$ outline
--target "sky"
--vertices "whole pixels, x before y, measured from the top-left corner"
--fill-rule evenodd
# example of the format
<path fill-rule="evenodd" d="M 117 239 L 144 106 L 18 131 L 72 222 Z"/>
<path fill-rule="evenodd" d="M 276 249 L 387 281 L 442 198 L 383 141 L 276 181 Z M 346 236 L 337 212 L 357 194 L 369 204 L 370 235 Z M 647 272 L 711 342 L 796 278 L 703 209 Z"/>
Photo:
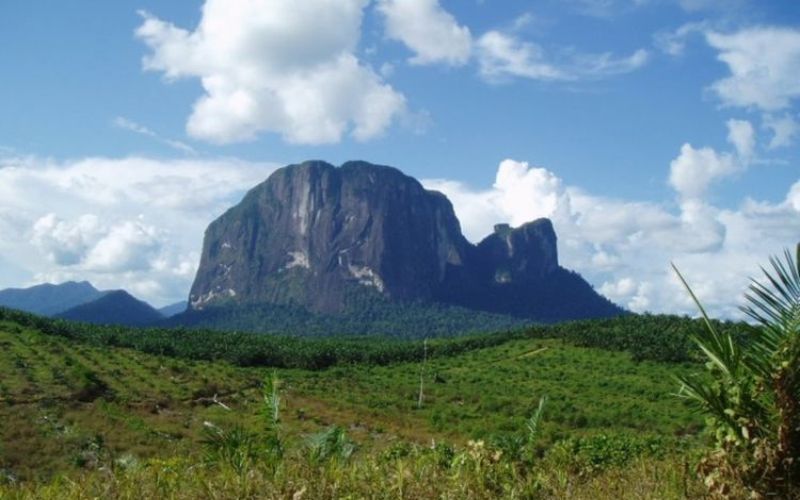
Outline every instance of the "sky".
<path fill-rule="evenodd" d="M 85 279 L 104 289 L 124 288 L 158 306 L 186 299 L 198 264 L 204 227 L 278 167 L 315 158 L 338 164 L 354 158 L 394 166 L 450 197 L 467 238 L 476 243 L 499 221 L 519 225 L 539 217 L 551 217 L 558 233 L 561 264 L 581 273 L 600 293 L 636 312 L 696 313 L 669 265 L 675 263 L 713 314 L 736 319 L 748 281 L 770 257 L 800 242 L 800 5 L 794 0 L 205 0 L 169 1 L 0 2 L 0 288 Z"/>

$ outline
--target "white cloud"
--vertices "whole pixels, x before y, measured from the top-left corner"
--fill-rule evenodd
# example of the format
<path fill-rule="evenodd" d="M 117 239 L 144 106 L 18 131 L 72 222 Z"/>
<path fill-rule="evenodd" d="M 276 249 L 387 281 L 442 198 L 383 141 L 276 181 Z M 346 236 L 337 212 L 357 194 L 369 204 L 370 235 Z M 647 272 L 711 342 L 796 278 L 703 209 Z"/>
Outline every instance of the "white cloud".
<path fill-rule="evenodd" d="M 143 136 L 151 138 L 180 152 L 193 155 L 197 153 L 195 149 L 183 142 L 176 140 L 164 138 L 147 127 L 123 117 L 116 117 L 113 122 L 114 126 L 121 129 L 130 131 Z"/>
<path fill-rule="evenodd" d="M 600 288 L 600 292 L 612 300 L 616 300 L 620 298 L 625 298 L 631 296 L 638 288 L 636 283 L 633 279 L 625 277 L 613 282 L 605 282 Z"/>
<path fill-rule="evenodd" d="M 599 78 L 632 72 L 644 66 L 647 62 L 649 58 L 648 52 L 643 49 L 638 49 L 628 56 L 618 57 L 608 52 L 596 54 L 577 54 L 573 56 L 573 73 L 579 77 L 590 78 Z"/>
<path fill-rule="evenodd" d="M 800 181 L 799 181 L 793 185 L 787 197 L 787 204 L 793 208 L 796 212 L 800 213 Z"/>
<path fill-rule="evenodd" d="M 680 155 L 671 162 L 669 182 L 683 199 L 697 199 L 702 197 L 711 183 L 716 180 L 730 175 L 740 170 L 739 163 L 728 153 L 717 153 L 714 149 L 706 147 L 698 149 L 687 143 L 681 147 Z"/>
<path fill-rule="evenodd" d="M 746 201 L 736 210 L 719 209 L 705 201 L 702 194 L 716 176 L 704 172 L 708 169 L 727 172 L 729 167 L 719 165 L 731 162 L 712 150 L 697 150 L 686 144 L 680 156 L 706 178 L 701 189 L 693 183 L 678 184 L 683 190 L 677 210 L 660 204 L 601 197 L 574 186 L 566 186 L 552 172 L 520 162 L 507 160 L 501 163 L 495 183 L 490 189 L 473 189 L 457 182 L 445 180 L 423 180 L 425 187 L 444 192 L 452 201 L 465 233 L 470 240 L 477 241 L 490 233 L 495 222 L 509 222 L 515 226 L 544 215 L 553 220 L 559 239 L 559 251 L 562 264 L 581 273 L 603 293 L 634 311 L 644 311 L 695 314 L 695 308 L 670 269 L 673 260 L 689 280 L 700 298 L 714 314 L 729 317 L 740 317 L 737 307 L 751 275 L 756 276 L 767 257 L 796 244 L 800 233 L 800 179 L 791 189 L 783 202 L 775 204 Z"/>
<path fill-rule="evenodd" d="M 480 74 L 488 80 L 500 80 L 510 77 L 521 77 L 539 80 L 558 80 L 567 79 L 570 77 L 560 69 L 546 61 L 543 50 L 540 46 L 529 42 L 523 42 L 510 35 L 497 31 L 489 31 L 478 39 L 477 46 Z"/>
<path fill-rule="evenodd" d="M 571 80 L 601 78 L 633 71 L 643 66 L 648 60 L 648 52 L 640 48 L 628 57 L 617 57 L 610 53 L 586 54 L 571 51 L 565 52 L 560 61 L 554 62 L 548 59 L 542 47 L 534 43 L 522 41 L 512 35 L 498 31 L 489 31 L 477 40 L 477 51 L 480 75 L 487 80 L 495 82 L 517 77 L 539 80 Z"/>
<path fill-rule="evenodd" d="M 264 132 L 278 133 L 288 142 L 306 144 L 335 143 L 348 133 L 358 140 L 366 140 L 382 134 L 405 108 L 405 98 L 385 83 L 373 69 L 361 63 L 355 55 L 366 0 L 205 0 L 201 21 L 194 31 L 185 30 L 146 13 L 136 34 L 152 51 L 144 60 L 144 69 L 163 72 L 168 79 L 199 78 L 206 94 L 196 102 L 187 124 L 188 133 L 193 137 L 217 143 L 227 143 L 251 140 Z"/>
<path fill-rule="evenodd" d="M 52 212 L 41 217 L 33 224 L 30 242 L 46 255 L 52 263 L 62 267 L 73 267 L 77 270 L 87 272 L 123 272 L 147 270 L 152 267 L 151 262 L 155 259 L 166 244 L 164 236 L 154 226 L 146 224 L 142 218 L 135 220 L 114 221 L 104 226 L 99 217 L 93 214 L 84 214 L 72 221 L 63 220 Z"/>
<path fill-rule="evenodd" d="M 768 27 L 747 28 L 734 33 L 706 32 L 706 40 L 713 48 L 719 51 L 718 59 L 727 65 L 730 72 L 729 76 L 714 83 L 711 88 L 727 106 L 754 107 L 767 111 L 774 111 L 787 108 L 795 98 L 800 97 L 800 80 L 797 76 L 800 72 L 800 30 L 788 28 Z"/>
<path fill-rule="evenodd" d="M 73 222 L 68 222 L 59 218 L 53 213 L 48 213 L 34 222 L 32 230 L 31 240 L 47 257 L 50 261 L 58 265 L 67 266 L 79 264 L 85 258 L 85 254 L 91 246 L 93 240 L 97 239 L 101 233 L 98 217 L 90 214 L 82 215 Z"/>
<path fill-rule="evenodd" d="M 511 224 L 517 225 L 541 217 L 551 217 L 558 209 L 561 204 L 566 203 L 561 180 L 552 173 L 545 169 L 532 167 L 526 162 L 522 162 L 506 159 L 500 163 L 497 174 L 494 189 L 502 194 L 497 198 L 497 205 L 503 213 L 512 214 Z"/>
<path fill-rule="evenodd" d="M 547 169 L 532 167 L 528 163 L 507 159 L 501 162 L 498 168 L 495 182 L 491 190 L 474 191 L 458 181 L 435 179 L 422 180 L 426 188 L 444 192 L 457 209 L 465 236 L 475 242 L 491 233 L 493 225 L 499 222 L 506 222 L 516 226 L 541 217 L 553 217 L 555 213 L 569 208 L 569 201 L 560 179 Z"/>
<path fill-rule="evenodd" d="M 155 227 L 146 223 L 143 216 L 138 220 L 127 220 L 113 224 L 95 244 L 87 254 L 82 267 L 87 270 L 105 272 L 150 270 L 153 266 L 153 262 L 168 243 L 164 234 Z"/>
<path fill-rule="evenodd" d="M 377 9 L 384 15 L 386 23 L 386 33 L 389 38 L 402 42 L 416 54 L 409 60 L 413 64 L 423 65 L 437 63 L 443 63 L 456 66 L 466 64 L 470 58 L 472 47 L 472 37 L 468 28 L 460 25 L 453 16 L 442 8 L 438 0 L 379 0 Z"/>
<path fill-rule="evenodd" d="M 787 114 L 780 117 L 769 115 L 764 116 L 764 127 L 770 130 L 773 134 L 768 146 L 769 149 L 773 149 L 790 146 L 793 142 L 794 138 L 800 131 L 800 124 L 791 115 Z"/>
<path fill-rule="evenodd" d="M 17 286 L 39 282 L 86 278 L 100 288 L 126 288 L 159 305 L 185 299 L 199 259 L 203 233 L 208 224 L 225 210 L 239 201 L 244 192 L 268 177 L 277 165 L 249 163 L 238 160 L 175 160 L 165 161 L 143 158 L 90 158 L 74 161 L 59 162 L 33 157 L 4 158 L 0 155 L 0 228 L 4 237 L 0 239 L 0 252 L 16 266 L 13 274 L 0 273 L 0 287 Z M 18 282 L 20 276 L 26 274 L 34 278 L 28 283 Z"/>
<path fill-rule="evenodd" d="M 674 31 L 670 32 L 666 31 L 658 32 L 654 37 L 654 43 L 661 51 L 671 56 L 676 57 L 683 55 L 685 50 L 688 38 L 695 33 L 702 33 L 708 29 L 708 22 L 690 22 L 682 25 Z"/>
<path fill-rule="evenodd" d="M 726 122 L 728 129 L 728 141 L 735 147 L 737 154 L 742 161 L 746 163 L 752 158 L 755 148 L 755 131 L 750 121 L 731 119 Z"/>

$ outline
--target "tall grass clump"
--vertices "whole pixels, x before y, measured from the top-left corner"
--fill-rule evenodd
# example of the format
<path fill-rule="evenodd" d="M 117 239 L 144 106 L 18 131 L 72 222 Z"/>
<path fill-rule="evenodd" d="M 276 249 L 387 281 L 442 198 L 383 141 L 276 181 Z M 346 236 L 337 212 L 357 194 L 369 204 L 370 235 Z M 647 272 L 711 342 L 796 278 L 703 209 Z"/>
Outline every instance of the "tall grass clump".
<path fill-rule="evenodd" d="M 712 449 L 700 463 L 699 468 L 712 495 L 725 498 L 741 497 L 744 493 L 751 498 L 800 498 L 797 482 L 800 478 L 800 244 L 794 257 L 787 250 L 783 258 L 770 258 L 770 269 L 762 268 L 764 281 L 753 280 L 746 295 L 747 305 L 741 309 L 756 323 L 747 336 L 736 336 L 717 330 L 689 286 L 676 268 L 676 272 L 696 303 L 705 321 L 706 328 L 696 334 L 694 341 L 705 356 L 708 376 L 681 377 L 681 395 L 692 401 L 707 414 L 714 441 Z"/>

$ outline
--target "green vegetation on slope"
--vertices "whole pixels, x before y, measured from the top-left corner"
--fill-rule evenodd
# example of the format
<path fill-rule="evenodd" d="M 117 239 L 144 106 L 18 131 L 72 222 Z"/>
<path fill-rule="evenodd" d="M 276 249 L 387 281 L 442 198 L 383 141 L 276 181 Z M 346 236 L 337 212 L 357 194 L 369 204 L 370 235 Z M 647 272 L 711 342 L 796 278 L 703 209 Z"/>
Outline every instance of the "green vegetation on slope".
<path fill-rule="evenodd" d="M 288 449 L 302 457 L 306 436 L 334 424 L 343 427 L 359 446 L 353 460 L 376 460 L 388 453 L 401 461 L 417 443 L 446 442 L 463 451 L 469 439 L 482 439 L 493 453 L 500 452 L 511 461 L 502 467 L 516 467 L 527 422 L 542 395 L 549 396 L 536 454 L 550 448 L 561 450 L 562 459 L 572 463 L 580 457 L 586 464 L 625 463 L 641 454 L 659 456 L 684 442 L 700 425 L 681 400 L 669 396 L 675 387 L 671 377 L 694 370 L 693 366 L 633 361 L 629 354 L 574 346 L 562 340 L 521 338 L 495 346 L 431 359 L 423 367 L 419 361 L 388 365 L 344 365 L 321 371 L 280 369 L 282 409 L 281 433 Z M 227 363 L 197 361 L 150 355 L 127 349 L 73 342 L 6 319 L 0 322 L 0 439 L 0 467 L 8 477 L 31 479 L 130 462 L 144 463 L 159 456 L 163 461 L 179 455 L 203 464 L 204 421 L 224 429 L 242 428 L 246 434 L 263 430 L 261 383 L 272 369 L 235 367 Z M 422 406 L 418 409 L 420 369 L 424 386 Z"/>
<path fill-rule="evenodd" d="M 302 337 L 328 337 L 340 335 L 377 335 L 400 339 L 421 339 L 427 337 L 453 337 L 467 333 L 494 332 L 534 324 L 533 320 L 473 310 L 452 305 L 419 302 L 393 303 L 384 299 L 356 294 L 350 294 L 347 310 L 338 314 L 316 314 L 298 306 L 267 304 L 228 304 L 209 307 L 200 311 L 189 310 L 164 322 L 165 326 L 177 326 L 228 331 L 243 331 L 263 333 L 274 333 Z"/>
<path fill-rule="evenodd" d="M 182 328 L 155 328 L 141 329 L 118 326 L 99 326 L 44 318 L 0 307 L 0 320 L 12 321 L 43 333 L 98 346 L 126 347 L 147 353 L 194 360 L 226 361 L 239 366 L 267 366 L 287 368 L 322 369 L 332 366 L 357 363 L 382 365 L 394 363 L 416 361 L 423 357 L 423 341 L 403 341 L 381 337 L 332 337 L 309 339 L 273 335 L 197 330 Z M 451 339 L 438 339 L 428 342 L 428 354 L 432 357 L 446 356 L 499 345 L 518 339 L 562 339 L 581 346 L 630 352 L 636 360 L 684 362 L 698 359 L 690 339 L 691 333 L 702 327 L 701 321 L 672 316 L 628 315 L 615 318 L 530 327 L 489 334 L 472 335 Z M 750 327 L 742 323 L 714 322 L 720 330 L 740 337 Z"/>

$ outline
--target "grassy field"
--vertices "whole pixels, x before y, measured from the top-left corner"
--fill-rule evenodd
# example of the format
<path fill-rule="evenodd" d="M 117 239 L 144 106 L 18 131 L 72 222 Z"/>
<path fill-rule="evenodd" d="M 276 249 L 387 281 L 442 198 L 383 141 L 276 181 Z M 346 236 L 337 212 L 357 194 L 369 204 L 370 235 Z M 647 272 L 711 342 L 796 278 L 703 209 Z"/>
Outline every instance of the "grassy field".
<path fill-rule="evenodd" d="M 657 462 L 672 451 L 692 447 L 702 421 L 676 396 L 675 375 L 697 370 L 697 365 L 634 361 L 628 353 L 581 347 L 556 339 L 513 339 L 496 346 L 418 362 L 387 365 L 340 365 L 321 371 L 236 367 L 226 363 L 195 361 L 150 355 L 128 349 L 92 346 L 49 335 L 10 321 L 0 322 L 0 465 L 8 495 L 40 491 L 28 490 L 62 477 L 81 477 L 91 489 L 92 475 L 122 462 L 151 463 L 187 456 L 175 468 L 203 462 L 205 424 L 257 433 L 264 427 L 262 382 L 274 374 L 280 380 L 281 436 L 288 450 L 305 450 L 308 436 L 335 425 L 341 427 L 357 447 L 352 475 L 366 462 L 387 454 L 427 460 L 422 452 L 408 450 L 427 449 L 434 441 L 467 452 L 477 442 L 508 457 L 518 454 L 527 423 L 543 395 L 547 400 L 534 455 L 553 461 L 557 450 L 571 462 L 583 454 L 584 465 L 603 465 L 635 459 L 656 460 L 630 470 L 684 469 L 672 462 Z M 579 477 L 584 469 L 572 470 Z"/>

